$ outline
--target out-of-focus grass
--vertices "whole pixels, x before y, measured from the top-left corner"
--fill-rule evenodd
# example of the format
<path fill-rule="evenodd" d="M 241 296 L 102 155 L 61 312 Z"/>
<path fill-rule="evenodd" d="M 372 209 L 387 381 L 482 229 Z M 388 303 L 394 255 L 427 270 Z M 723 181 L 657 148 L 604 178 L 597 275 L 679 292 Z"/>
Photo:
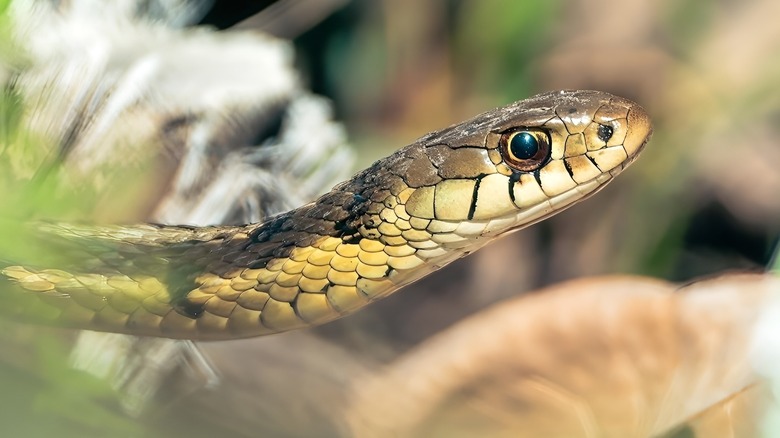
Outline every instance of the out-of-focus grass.
<path fill-rule="evenodd" d="M 143 436 L 143 428 L 121 413 L 115 392 L 106 381 L 73 369 L 69 364 L 70 342 L 59 333 L 0 320 L 0 348 L 3 352 L 0 362 L 0 435 L 33 437 L 42 436 L 74 437 L 89 436 Z M 0 94 L 0 259 L 4 264 L 28 260 L 56 259 L 57 255 L 40 246 L 30 245 L 27 222 L 34 218 L 59 218 L 89 207 L 95 198 L 84 193 L 68 194 L 60 189 L 57 182 L 58 160 L 48 152 L 53 148 L 40 147 L 46 139 L 25 129 L 21 123 L 25 106 L 21 96 L 14 91 L 12 78 Z M 10 42 L 9 19 L 6 13 L 11 0 L 1 0 L 0 5 L 0 51 L 2 55 L 4 72 L 11 78 L 18 73 L 16 60 L 23 59 Z M 7 308 L 12 297 L 9 291 L 0 289 L 0 300 Z"/>
<path fill-rule="evenodd" d="M 24 348 L 26 367 L 0 361 L 0 387 L 4 388 L 0 394 L 0 432 L 4 436 L 58 436 L 62 437 L 91 436 L 124 436 L 143 433 L 143 428 L 120 413 L 114 392 L 105 381 L 69 367 L 67 359 L 69 346 L 56 336 L 37 333 L 27 341 L 34 343 L 33 348 Z M 4 331 L 0 338 L 0 344 L 8 343 L 8 332 Z M 6 353 L 15 353 L 14 349 L 4 348 Z"/>

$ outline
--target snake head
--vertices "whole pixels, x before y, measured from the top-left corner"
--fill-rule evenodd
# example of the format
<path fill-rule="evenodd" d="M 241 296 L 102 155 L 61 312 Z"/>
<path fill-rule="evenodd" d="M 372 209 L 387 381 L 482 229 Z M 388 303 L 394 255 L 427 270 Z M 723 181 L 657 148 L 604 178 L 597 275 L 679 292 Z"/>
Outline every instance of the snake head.
<path fill-rule="evenodd" d="M 391 234 L 398 234 L 400 238 L 388 240 L 416 247 L 416 255 L 425 261 L 447 256 L 451 249 L 469 252 L 495 236 L 535 223 L 596 192 L 633 161 L 647 143 L 652 131 L 650 119 L 640 106 L 626 99 L 598 91 L 558 91 L 541 94 L 479 115 L 470 120 L 427 135 L 383 162 L 381 169 L 372 169 L 371 174 L 389 173 L 396 176 L 383 196 L 383 207 L 369 209 L 370 225 L 364 231 L 380 230 L 371 237 L 385 239 Z"/>

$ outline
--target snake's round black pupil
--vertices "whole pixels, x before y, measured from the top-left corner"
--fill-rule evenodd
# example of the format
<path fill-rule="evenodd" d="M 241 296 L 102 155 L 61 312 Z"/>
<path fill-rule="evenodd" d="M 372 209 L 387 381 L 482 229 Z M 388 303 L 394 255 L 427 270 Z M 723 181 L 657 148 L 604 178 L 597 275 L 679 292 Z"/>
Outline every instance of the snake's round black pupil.
<path fill-rule="evenodd" d="M 509 146 L 511 153 L 518 159 L 529 159 L 535 156 L 539 150 L 539 143 L 537 139 L 533 134 L 526 132 L 520 132 L 512 137 Z"/>

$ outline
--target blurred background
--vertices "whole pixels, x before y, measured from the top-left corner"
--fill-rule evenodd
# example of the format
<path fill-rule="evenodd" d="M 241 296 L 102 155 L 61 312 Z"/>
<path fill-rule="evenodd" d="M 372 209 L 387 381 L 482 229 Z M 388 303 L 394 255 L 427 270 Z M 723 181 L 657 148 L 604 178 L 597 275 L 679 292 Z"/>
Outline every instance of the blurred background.
<path fill-rule="evenodd" d="M 136 31 L 152 30 L 135 51 L 151 50 L 164 25 L 170 34 L 196 32 L 205 39 L 262 31 L 291 43 L 283 49 L 297 88 L 328 99 L 328 116 L 344 126 L 343 134 L 324 150 L 342 173 L 328 170 L 310 192 L 296 194 L 302 203 L 323 189 L 323 182 L 348 175 L 431 131 L 460 121 L 491 108 L 552 89 L 600 89 L 637 101 L 654 117 L 655 134 L 639 161 L 597 196 L 531 228 L 515 233 L 354 315 L 319 328 L 260 339 L 197 345 L 220 383 L 179 370 L 174 379 L 167 373 L 133 416 L 122 410 L 122 389 L 104 379 L 71 368 L 73 333 L 12 325 L 3 336 L 0 401 L 0 429 L 14 436 L 197 436 L 345 436 L 337 414 L 346 405 L 344 387 L 381 364 L 393 362 L 430 337 L 493 304 L 563 280 L 613 273 L 641 274 L 681 282 L 730 271 L 762 271 L 770 265 L 780 232 L 780 90 L 780 27 L 776 26 L 780 3 L 769 0 L 603 1 L 414 0 L 236 1 L 127 2 L 131 18 L 151 24 L 140 29 L 119 26 L 118 32 L 131 46 Z M 32 70 L 46 41 L 25 47 L 23 28 L 5 2 L 2 32 L 7 84 L 2 113 L 6 146 L 1 150 L 6 188 L 39 173 L 19 170 L 47 163 L 51 153 L 29 152 L 52 135 L 29 129 L 22 144 L 11 130 L 36 125 L 21 91 L 29 90 L 14 72 Z M 127 191 L 127 184 L 95 183 L 86 218 L 123 222 L 162 217 L 160 202 L 187 207 L 187 199 L 173 202 L 167 192 L 181 176 L 170 176 L 183 154 L 172 153 L 164 165 L 145 167 L 139 176 L 165 175 L 135 183 L 118 209 L 113 190 Z M 290 103 L 293 98 L 275 98 L 240 121 L 222 120 L 213 131 L 241 127 L 222 144 L 261 145 L 279 132 L 282 116 L 276 102 Z M 83 188 L 74 196 L 49 191 L 33 217 L 74 216 L 72 206 L 88 197 Z M 163 129 L 143 133 L 146 142 L 165 131 L 166 142 L 185 131 L 176 131 L 198 112 L 184 110 L 176 125 L 168 115 Z M 191 74 L 203 77 L 202 89 L 225 79 L 194 63 L 175 72 L 183 82 Z M 50 1 L 51 11 L 67 16 L 90 2 Z M 194 48 L 202 64 L 220 64 L 221 51 Z M 220 220 L 237 222 L 250 208 L 238 209 Z M 18 205 L 19 199 L 4 194 L 5 205 Z M 257 70 L 257 87 L 265 82 L 262 65 Z M 137 132 L 127 128 L 119 137 L 132 139 Z M 320 136 L 320 131 L 309 130 L 303 138 Z M 240 61 L 224 69 L 242 70 Z M 71 46 L 68 53 L 79 53 L 83 47 Z"/>

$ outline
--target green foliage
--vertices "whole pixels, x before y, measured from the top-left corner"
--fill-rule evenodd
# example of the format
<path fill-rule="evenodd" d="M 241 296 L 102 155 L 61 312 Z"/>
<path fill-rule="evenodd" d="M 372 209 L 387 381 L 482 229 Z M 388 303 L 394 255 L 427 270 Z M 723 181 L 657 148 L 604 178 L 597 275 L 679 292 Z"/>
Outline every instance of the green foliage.
<path fill-rule="evenodd" d="M 143 435 L 141 426 L 121 413 L 115 392 L 106 381 L 73 369 L 69 363 L 70 343 L 61 334 L 8 323 L 0 320 L 0 348 L 4 352 L 0 361 L 0 434 L 4 436 L 53 436 L 62 437 Z M 7 11 L 11 0 L 0 0 L 0 70 L 8 74 L 10 79 L 0 91 L 0 259 L 7 261 L 34 260 L 57 256 L 29 245 L 27 229 L 24 224 L 31 218 L 49 217 L 56 218 L 86 206 L 94 197 L 62 194 L 54 176 L 58 170 L 57 156 L 51 157 L 51 148 L 42 147 L 47 140 L 23 128 L 21 124 L 24 108 L 23 100 L 13 87 L 13 78 L 20 63 L 14 62 L 21 58 L 11 43 Z M 4 306 L 11 305 L 6 298 Z"/>

